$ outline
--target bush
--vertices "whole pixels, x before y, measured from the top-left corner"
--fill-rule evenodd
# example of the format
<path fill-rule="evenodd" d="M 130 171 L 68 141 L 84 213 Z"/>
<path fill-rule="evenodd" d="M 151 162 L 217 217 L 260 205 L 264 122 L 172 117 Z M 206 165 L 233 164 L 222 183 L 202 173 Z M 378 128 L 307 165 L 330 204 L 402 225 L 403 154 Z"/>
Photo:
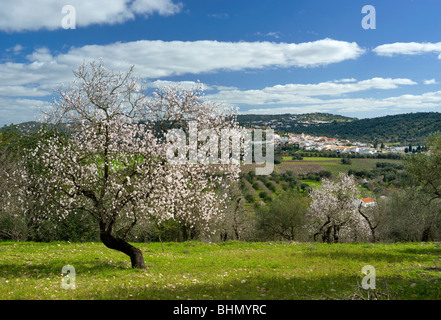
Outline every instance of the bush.
<path fill-rule="evenodd" d="M 331 171 L 327 170 L 322 170 L 318 172 L 319 177 L 322 178 L 326 178 L 328 179 L 332 177 L 332 175 Z"/>
<path fill-rule="evenodd" d="M 254 196 L 250 194 L 247 194 L 245 197 L 246 201 L 250 203 L 253 203 L 254 201 Z"/>
<path fill-rule="evenodd" d="M 304 192 L 306 188 L 310 188 L 309 184 L 305 183 L 302 183 L 300 186 L 300 187 Z"/>
<path fill-rule="evenodd" d="M 441 208 L 441 201 L 429 201 L 430 197 L 413 188 L 402 189 L 391 194 L 382 206 L 382 217 L 378 229 L 378 233 L 382 241 L 406 242 L 413 241 L 439 241 L 441 238 L 441 215 L 439 215 Z"/>
<path fill-rule="evenodd" d="M 268 196 L 267 192 L 265 191 L 261 191 L 259 194 L 259 196 L 263 199 L 267 198 Z"/>
<path fill-rule="evenodd" d="M 297 192 L 293 191 L 288 191 L 281 194 L 269 205 L 260 209 L 256 213 L 256 226 L 259 240 L 263 241 L 278 240 L 285 240 L 289 241 L 304 240 L 306 236 L 305 230 L 306 221 L 305 217 L 308 209 L 308 205 L 307 198 L 302 196 Z"/>

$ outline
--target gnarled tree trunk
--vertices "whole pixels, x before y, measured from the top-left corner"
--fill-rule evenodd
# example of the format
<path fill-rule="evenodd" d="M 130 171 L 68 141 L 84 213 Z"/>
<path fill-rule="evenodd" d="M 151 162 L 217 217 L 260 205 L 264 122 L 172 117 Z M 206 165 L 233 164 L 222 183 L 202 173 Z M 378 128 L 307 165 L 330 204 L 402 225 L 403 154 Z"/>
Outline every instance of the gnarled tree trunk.
<path fill-rule="evenodd" d="M 142 269 L 146 269 L 144 258 L 141 250 L 133 246 L 126 241 L 125 240 L 113 237 L 110 233 L 103 231 L 105 232 L 100 232 L 100 238 L 105 246 L 111 249 L 117 250 L 124 253 L 129 256 L 131 260 L 132 268 Z"/>

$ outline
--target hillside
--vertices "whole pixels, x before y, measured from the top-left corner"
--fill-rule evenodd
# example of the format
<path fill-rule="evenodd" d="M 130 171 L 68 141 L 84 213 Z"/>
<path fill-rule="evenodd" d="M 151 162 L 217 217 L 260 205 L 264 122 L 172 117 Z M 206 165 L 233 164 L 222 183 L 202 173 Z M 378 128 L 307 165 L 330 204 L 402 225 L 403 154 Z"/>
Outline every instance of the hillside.
<path fill-rule="evenodd" d="M 314 113 L 298 115 L 294 114 L 264 115 L 238 115 L 238 120 L 241 125 L 256 128 L 262 127 L 263 128 L 270 127 L 279 133 L 288 132 L 300 134 L 302 133 L 311 135 L 335 137 L 355 141 L 368 142 L 399 143 L 403 145 L 410 143 L 423 143 L 425 139 L 430 133 L 441 130 L 441 113 L 437 112 L 421 112 L 362 119 L 353 118 L 325 113 Z M 41 124 L 37 122 L 27 122 L 18 125 L 19 130 L 23 132 L 36 131 Z"/>
<path fill-rule="evenodd" d="M 422 143 L 430 133 L 441 130 L 441 113 L 435 112 L 422 112 L 420 113 L 411 113 L 364 119 L 344 118 L 336 115 L 334 120 L 331 115 L 327 114 L 328 122 L 321 122 L 313 118 L 308 121 L 304 121 L 306 115 L 299 116 L 290 114 L 286 115 L 268 115 L 256 117 L 254 121 L 250 121 L 253 115 L 241 115 L 237 118 L 242 125 L 258 127 L 267 124 L 277 131 L 283 132 L 302 133 L 319 136 L 323 135 L 356 141 L 371 142 L 400 143 L 404 145 L 408 143 Z"/>
<path fill-rule="evenodd" d="M 277 125 L 278 123 L 293 124 L 309 124 L 320 123 L 341 122 L 345 122 L 357 120 L 357 118 L 352 118 L 339 115 L 335 115 L 327 113 L 310 113 L 306 114 L 281 114 L 269 115 L 247 114 L 243 114 L 238 116 L 238 120 L 243 124 L 259 123 L 263 123 L 270 122 Z"/>

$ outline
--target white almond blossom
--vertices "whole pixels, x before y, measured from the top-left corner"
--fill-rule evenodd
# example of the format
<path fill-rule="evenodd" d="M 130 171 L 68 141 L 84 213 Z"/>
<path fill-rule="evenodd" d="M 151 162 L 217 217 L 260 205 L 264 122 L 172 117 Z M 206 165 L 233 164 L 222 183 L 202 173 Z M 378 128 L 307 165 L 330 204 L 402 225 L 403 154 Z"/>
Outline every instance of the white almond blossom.
<path fill-rule="evenodd" d="M 204 100 L 202 89 L 185 90 L 179 87 L 163 88 L 150 97 L 143 92 L 139 81 L 132 76 L 132 70 L 126 73 L 109 72 L 101 61 L 82 65 L 74 73 L 76 78 L 68 89 L 59 89 L 59 97 L 54 101 L 53 108 L 46 113 L 48 123 L 66 128 L 66 134 L 58 132 L 40 142 L 37 148 L 29 152 L 29 157 L 38 157 L 38 173 L 28 177 L 37 182 L 35 187 L 26 191 L 46 195 L 42 199 L 61 219 L 72 212 L 90 214 L 95 218 L 100 228 L 100 238 L 107 247 L 122 251 L 131 257 L 133 267 L 144 268 L 145 264 L 140 250 L 127 243 L 124 239 L 136 223 L 143 219 L 153 218 L 159 222 L 172 219 L 192 225 L 198 224 L 210 233 L 213 219 L 220 215 L 225 205 L 225 198 L 217 194 L 218 186 L 229 181 L 238 179 L 239 163 L 216 165 L 185 161 L 169 164 L 166 156 L 169 146 L 166 138 L 169 130 L 177 127 L 185 129 L 189 121 L 197 122 L 198 129 L 208 128 L 220 133 L 223 128 L 238 128 L 232 110 L 220 110 L 218 105 Z M 123 219 L 131 223 L 116 235 L 116 227 Z"/>
<path fill-rule="evenodd" d="M 360 192 L 355 178 L 344 173 L 340 173 L 337 181 L 333 181 L 328 179 L 323 179 L 320 187 L 312 190 L 310 194 L 312 200 L 309 209 L 309 214 L 313 222 L 314 239 L 317 240 L 317 236 L 321 236 L 321 241 L 331 243 L 338 242 L 343 238 L 350 238 L 365 237 L 370 231 L 369 227 L 366 221 L 358 211 L 357 200 L 360 199 Z"/>

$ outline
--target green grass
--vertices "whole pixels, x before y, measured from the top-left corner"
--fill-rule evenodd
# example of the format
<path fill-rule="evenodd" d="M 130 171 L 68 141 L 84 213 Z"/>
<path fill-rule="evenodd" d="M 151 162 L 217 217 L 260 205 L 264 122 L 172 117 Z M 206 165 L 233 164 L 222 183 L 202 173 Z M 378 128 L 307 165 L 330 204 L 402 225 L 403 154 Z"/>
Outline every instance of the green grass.
<path fill-rule="evenodd" d="M 402 160 L 384 159 L 357 158 L 351 158 L 351 165 L 341 163 L 341 158 L 325 157 L 304 157 L 303 160 L 293 160 L 287 159 L 290 157 L 283 157 L 282 165 L 289 166 L 304 166 L 306 171 L 308 171 L 306 165 L 317 165 L 321 166 L 324 170 L 328 170 L 337 175 L 340 172 L 348 172 L 349 169 L 358 170 L 375 168 L 377 162 L 381 162 L 402 163 Z"/>
<path fill-rule="evenodd" d="M 68 243 L 64 242 L 42 243 L 0 242 L 0 299 L 12 299 L 205 299 L 339 299 L 355 292 L 356 285 L 365 275 L 360 272 L 364 265 L 375 266 L 377 291 L 385 290 L 387 284 L 391 299 L 441 299 L 441 270 L 436 264 L 441 256 L 441 247 L 436 243 L 368 244 L 348 244 L 284 243 L 274 242 L 268 243 L 232 242 L 211 244 L 199 242 L 165 243 L 163 253 L 159 243 L 136 244 L 143 250 L 147 270 L 131 270 L 128 256 L 106 248 L 100 243 Z M 62 267 L 69 264 L 76 268 L 76 289 L 69 290 L 61 288 L 61 281 L 65 275 L 61 273 Z"/>
<path fill-rule="evenodd" d="M 316 188 L 320 186 L 321 184 L 321 182 L 320 181 L 312 180 L 300 180 L 301 183 L 305 183 L 309 185 L 311 187 Z"/>

